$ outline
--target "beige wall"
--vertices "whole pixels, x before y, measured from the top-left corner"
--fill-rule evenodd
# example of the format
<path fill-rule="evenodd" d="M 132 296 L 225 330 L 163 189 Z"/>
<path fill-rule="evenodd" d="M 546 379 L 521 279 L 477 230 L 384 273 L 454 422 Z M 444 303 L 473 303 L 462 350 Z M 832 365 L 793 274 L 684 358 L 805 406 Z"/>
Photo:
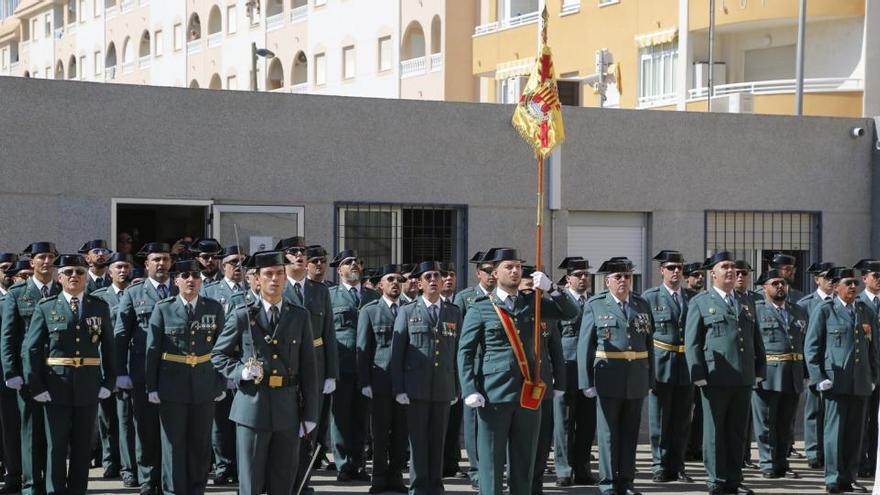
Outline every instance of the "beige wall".
<path fill-rule="evenodd" d="M 792 19 L 796 20 L 799 14 L 799 2 L 795 0 L 716 0 L 716 13 L 715 20 L 716 26 L 723 26 L 738 23 L 782 19 Z M 865 2 L 870 0 L 808 0 L 807 5 L 807 16 L 812 18 L 823 17 L 846 17 L 863 16 L 865 12 Z M 689 3 L 689 14 L 690 30 L 708 29 L 709 22 L 708 1 L 692 0 Z"/>
<path fill-rule="evenodd" d="M 150 69 L 140 69 L 138 65 L 140 40 L 144 31 L 152 28 L 149 23 L 150 11 L 149 5 L 141 7 L 139 2 L 134 0 L 132 9 L 124 13 L 120 11 L 110 20 L 105 20 L 105 45 L 102 50 L 102 55 L 106 60 L 106 53 L 111 40 L 115 46 L 117 62 L 115 83 L 150 84 Z M 134 70 L 126 75 L 123 67 L 124 61 L 125 39 L 129 36 L 133 52 Z M 116 7 L 121 9 L 121 4 Z"/>

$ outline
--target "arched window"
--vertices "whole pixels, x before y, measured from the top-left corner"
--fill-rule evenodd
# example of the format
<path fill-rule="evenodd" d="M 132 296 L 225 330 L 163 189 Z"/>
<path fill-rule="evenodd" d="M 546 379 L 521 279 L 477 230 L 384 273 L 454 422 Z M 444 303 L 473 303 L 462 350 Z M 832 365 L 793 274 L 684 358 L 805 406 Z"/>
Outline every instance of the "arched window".
<path fill-rule="evenodd" d="M 75 56 L 71 55 L 68 62 L 67 79 L 73 80 L 77 78 L 77 60 Z"/>
<path fill-rule="evenodd" d="M 139 58 L 149 57 L 151 49 L 151 37 L 149 31 L 145 30 L 142 34 L 140 41 L 139 48 Z"/>
<path fill-rule="evenodd" d="M 303 51 L 299 51 L 294 58 L 293 69 L 292 67 L 291 84 L 294 86 L 307 83 L 308 77 L 308 59 Z"/>
<path fill-rule="evenodd" d="M 200 39 L 202 35 L 201 30 L 201 26 L 200 19 L 197 13 L 193 13 L 190 17 L 187 27 L 187 41 L 191 41 L 195 40 Z"/>
<path fill-rule="evenodd" d="M 441 41 L 442 39 L 442 24 L 439 16 L 435 15 L 432 20 L 431 27 L 431 42 L 430 53 L 433 54 L 441 53 L 442 49 Z"/>
<path fill-rule="evenodd" d="M 425 56 L 425 38 L 423 28 L 417 21 L 412 21 L 407 27 L 404 36 L 401 57 L 404 61 Z"/>
<path fill-rule="evenodd" d="M 215 89 L 217 90 L 222 89 L 222 83 L 219 74 L 215 73 L 211 78 L 209 85 L 209 89 Z"/>
<path fill-rule="evenodd" d="M 284 77 L 282 64 L 276 56 L 270 63 L 268 71 L 268 85 L 267 83 L 268 90 L 275 90 L 284 87 Z"/>
<path fill-rule="evenodd" d="M 111 41 L 107 48 L 104 62 L 106 78 L 107 80 L 111 80 L 115 79 L 116 74 L 117 58 L 115 44 Z"/>
<path fill-rule="evenodd" d="M 197 89 L 200 87 L 198 81 L 195 79 L 193 79 L 189 84 L 189 88 L 193 88 Z"/>
<path fill-rule="evenodd" d="M 209 35 L 221 32 L 222 28 L 222 21 L 221 12 L 218 6 L 214 5 L 211 9 L 209 13 L 209 17 L 208 34 Z"/>
<path fill-rule="evenodd" d="M 56 64 L 55 73 L 54 79 L 64 79 L 64 68 L 62 60 L 58 60 Z"/>

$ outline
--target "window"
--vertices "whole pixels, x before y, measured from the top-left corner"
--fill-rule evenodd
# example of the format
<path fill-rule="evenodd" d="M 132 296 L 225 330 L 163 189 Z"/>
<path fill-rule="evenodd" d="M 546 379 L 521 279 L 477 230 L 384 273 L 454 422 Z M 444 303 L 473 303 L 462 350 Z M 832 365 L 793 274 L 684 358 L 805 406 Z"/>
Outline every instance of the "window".
<path fill-rule="evenodd" d="M 521 95 L 522 89 L 525 85 L 528 79 L 522 75 L 501 80 L 498 84 L 498 92 L 496 100 L 498 103 L 507 104 L 517 103 Z"/>
<path fill-rule="evenodd" d="M 100 17 L 101 14 L 103 10 L 102 5 L 102 1 L 100 0 L 93 0 L 93 17 L 96 18 Z"/>
<path fill-rule="evenodd" d="M 639 85 L 639 105 L 646 105 L 675 98 L 676 88 L 676 68 L 678 61 L 678 50 L 677 41 L 640 48 Z"/>
<path fill-rule="evenodd" d="M 101 74 L 102 60 L 102 51 L 95 51 L 93 55 L 93 59 L 94 73 L 95 76 L 99 76 Z"/>
<path fill-rule="evenodd" d="M 314 0 L 314 6 L 316 7 L 326 5 L 327 1 L 328 0 Z"/>
<path fill-rule="evenodd" d="M 236 33 L 237 29 L 237 10 L 235 5 L 227 6 L 227 17 L 226 15 L 227 23 L 227 33 L 232 34 Z"/>
<path fill-rule="evenodd" d="M 183 45 L 183 27 L 181 23 L 178 23 L 173 26 L 174 48 L 175 51 L 181 50 Z"/>
<path fill-rule="evenodd" d="M 349 80 L 355 78 L 356 71 L 355 50 L 354 46 L 343 47 L 343 79 Z"/>
<path fill-rule="evenodd" d="M 558 81 L 557 84 L 560 102 L 562 105 L 575 106 L 580 106 L 580 94 L 581 86 L 579 82 L 573 81 Z"/>
<path fill-rule="evenodd" d="M 39 37 L 37 36 L 38 32 L 38 19 L 35 18 L 31 20 L 31 37 L 34 41 L 35 40 Z"/>
<path fill-rule="evenodd" d="M 314 80 L 316 86 L 322 86 L 326 84 L 326 63 L 325 54 L 321 53 L 315 55 L 315 75 Z"/>
<path fill-rule="evenodd" d="M 227 76 L 226 87 L 229 90 L 237 90 L 237 79 L 235 75 Z"/>
<path fill-rule="evenodd" d="M 379 59 L 378 69 L 380 72 L 387 71 L 392 69 L 392 51 L 391 36 L 386 36 L 378 39 L 378 61 Z"/>
<path fill-rule="evenodd" d="M 0 68 L 4 69 L 4 71 L 7 67 L 8 63 L 8 50 L 4 48 L 0 53 Z"/>
<path fill-rule="evenodd" d="M 52 37 L 52 19 L 51 14 L 46 14 L 44 17 L 44 38 L 48 39 Z"/>
<path fill-rule="evenodd" d="M 154 33 L 154 49 L 155 57 L 161 57 L 164 51 L 164 45 L 163 30 L 156 30 Z"/>
<path fill-rule="evenodd" d="M 79 22 L 84 23 L 86 19 L 86 0 L 79 0 L 79 6 L 77 12 L 79 16 Z"/>
<path fill-rule="evenodd" d="M 80 80 L 84 79 L 86 70 L 85 71 L 86 57 L 85 55 L 79 57 L 79 65 L 78 70 L 79 68 L 78 77 Z"/>

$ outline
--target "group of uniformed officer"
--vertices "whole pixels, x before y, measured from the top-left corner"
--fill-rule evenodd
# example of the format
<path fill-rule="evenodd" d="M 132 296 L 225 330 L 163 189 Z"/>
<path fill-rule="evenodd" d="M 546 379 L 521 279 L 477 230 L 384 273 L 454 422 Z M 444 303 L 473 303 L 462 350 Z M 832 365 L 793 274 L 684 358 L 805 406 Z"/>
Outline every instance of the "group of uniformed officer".
<path fill-rule="evenodd" d="M 862 260 L 851 269 L 820 262 L 808 268 L 818 288 L 806 296 L 789 287 L 795 275 L 794 257 L 776 254 L 752 291 L 749 266 L 724 250 L 700 263 L 685 264 L 682 253 L 665 249 L 656 255 L 661 283 L 639 294 L 633 291 L 633 262 L 621 256 L 605 260 L 598 269 L 604 289 L 593 296 L 589 261 L 581 257 L 567 257 L 559 267 L 567 273 L 558 283 L 523 262 L 514 248 L 498 247 L 473 255 L 478 284 L 454 295 L 454 268 L 433 260 L 407 266 L 388 264 L 367 275 L 356 252 L 344 249 L 329 262 L 340 283 L 326 284 L 327 251 L 296 236 L 280 240 L 273 250 L 253 253 L 209 239 L 196 240 L 182 257 L 167 243 L 147 242 L 135 256 L 110 252 L 104 240 L 87 241 L 77 254 L 59 254 L 52 242 L 34 242 L 20 254 L 0 254 L 0 268 L 14 284 L 0 287 L 0 357 L 5 385 L 0 393 L 0 416 L 5 484 L 0 493 L 79 494 L 86 491 L 96 431 L 104 475 L 146 494 L 204 494 L 211 469 L 216 485 L 238 483 L 240 494 L 308 493 L 310 468 L 319 465 L 324 451 L 332 452 L 338 482 L 370 481 L 369 493 L 442 494 L 444 477 L 461 474 L 484 494 L 502 494 L 505 482 L 512 495 L 539 495 L 552 444 L 557 486 L 597 485 L 604 494 L 635 495 L 635 457 L 644 399 L 648 400 L 653 482 L 693 481 L 685 469 L 689 439 L 698 423 L 709 494 L 752 493 L 742 484 L 752 433 L 758 445 L 759 468 L 764 478 L 799 477 L 788 465 L 799 398 L 805 388 L 805 451 L 811 467 L 824 467 L 827 492 L 867 491 L 858 481 L 875 463 L 880 305 L 880 261 Z M 468 466 L 462 474 L 449 464 L 449 450 L 458 451 L 458 421 L 463 427 Z M 592 472 L 590 450 L 595 439 L 598 449 L 598 478 Z M 371 445 L 372 472 L 366 471 L 365 445 Z M 143 264 L 143 275 L 133 281 L 136 259 Z"/>

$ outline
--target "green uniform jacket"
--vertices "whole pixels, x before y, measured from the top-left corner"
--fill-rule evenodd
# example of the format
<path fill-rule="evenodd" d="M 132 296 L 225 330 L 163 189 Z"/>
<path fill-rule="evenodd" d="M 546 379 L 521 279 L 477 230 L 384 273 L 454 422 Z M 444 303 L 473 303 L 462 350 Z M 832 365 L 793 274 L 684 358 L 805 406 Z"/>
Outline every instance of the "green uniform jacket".
<path fill-rule="evenodd" d="M 96 291 L 110 286 L 112 283 L 111 279 L 108 273 L 105 273 L 103 277 L 99 277 L 99 279 L 93 279 L 91 275 L 89 274 L 86 275 L 87 279 L 87 286 L 85 292 L 88 294 L 92 294 Z"/>
<path fill-rule="evenodd" d="M 854 304 L 855 320 L 848 312 L 839 298 L 829 301 L 825 301 L 814 309 L 810 319 L 804 346 L 804 351 L 811 385 L 817 385 L 825 379 L 831 380 L 833 384 L 831 391 L 837 394 L 868 396 L 872 394 L 872 385 L 878 383 L 878 359 L 872 343 L 877 325 L 873 312 L 861 300 L 855 299 Z"/>
<path fill-rule="evenodd" d="M 462 322 L 460 309 L 454 304 L 441 302 L 437 323 L 432 327 L 430 323 L 430 316 L 421 296 L 401 308 L 395 321 L 392 340 L 391 359 L 392 390 L 394 394 L 406 393 L 411 400 L 449 401 L 459 396 L 460 390 L 456 374 L 456 353 Z"/>
<path fill-rule="evenodd" d="M 24 378 L 24 372 L 22 364 L 22 345 L 37 304 L 42 298 L 40 291 L 30 277 L 27 281 L 16 283 L 9 290 L 3 304 L 2 317 L 2 331 L 0 331 L 0 357 L 5 380 L 16 376 Z M 53 282 L 50 288 L 50 295 L 57 295 L 61 289 L 57 282 Z"/>
<path fill-rule="evenodd" d="M 629 399 L 644 398 L 654 385 L 653 332 L 654 322 L 648 302 L 633 293 L 629 299 L 629 319 L 625 316 L 612 295 L 607 292 L 590 298 L 584 308 L 578 350 L 579 385 L 581 389 L 596 388 L 597 396 L 610 398 Z M 597 357 L 597 351 L 612 352 L 647 352 L 647 359 L 617 359 Z"/>
<path fill-rule="evenodd" d="M 324 380 L 328 378 L 337 379 L 339 375 L 339 352 L 334 328 L 333 311 L 329 290 L 325 284 L 306 279 L 303 288 L 304 302 L 303 306 L 309 311 L 316 355 L 316 359 L 319 384 L 323 384 Z M 285 287 L 283 296 L 289 301 L 295 304 L 296 298 L 292 284 L 288 283 Z"/>
<path fill-rule="evenodd" d="M 458 371 L 462 391 L 461 396 L 466 397 L 474 393 L 481 393 L 488 404 L 518 402 L 524 380 L 509 341 L 495 310 L 496 300 L 500 310 L 510 314 L 518 330 L 527 358 L 529 369 L 534 371 L 534 297 L 518 297 L 513 313 L 509 311 L 493 296 L 479 297 L 465 315 L 458 350 Z M 558 290 L 549 295 L 543 295 L 541 302 L 542 319 L 569 320 L 576 318 L 579 312 L 578 304 Z M 481 357 L 477 352 L 481 347 L 483 352 Z"/>
<path fill-rule="evenodd" d="M 687 320 L 688 303 L 693 294 L 684 289 L 680 289 L 680 309 L 676 317 L 674 300 L 664 284 L 644 291 L 641 297 L 649 303 L 655 326 L 653 336 L 654 341 L 682 347 L 685 343 L 685 324 Z M 691 384 L 689 371 L 685 354 L 681 352 L 673 352 L 662 349 L 655 348 L 654 357 L 655 378 L 657 382 L 675 385 L 687 385 Z"/>
<path fill-rule="evenodd" d="M 150 320 L 150 326 L 146 341 L 146 369 L 145 382 L 147 392 L 159 392 L 160 401 L 191 404 L 200 404 L 211 401 L 225 389 L 225 381 L 208 360 L 194 366 L 162 359 L 164 353 L 179 356 L 199 356 L 210 355 L 224 324 L 224 312 L 221 303 L 206 297 L 199 297 L 194 310 L 194 319 L 189 323 L 184 305 L 179 295 L 165 299 L 156 304 Z"/>
<path fill-rule="evenodd" d="M 785 308 L 788 314 L 788 324 L 784 321 L 781 314 L 772 303 L 764 300 L 757 302 L 755 306 L 759 330 L 762 338 L 765 351 L 768 356 L 793 353 L 802 354 L 808 319 L 806 313 L 802 307 L 786 301 Z M 786 361 L 775 361 L 768 359 L 767 364 L 766 379 L 758 384 L 758 388 L 770 391 L 790 393 L 801 393 L 804 387 L 805 369 L 803 362 L 798 360 Z"/>
<path fill-rule="evenodd" d="M 109 307 L 104 300 L 85 294 L 80 303 L 80 318 L 76 321 L 66 300 L 61 294 L 41 300 L 33 314 L 28 332 L 23 344 L 23 362 L 25 377 L 33 396 L 48 391 L 53 404 L 65 406 L 97 405 L 99 388 L 103 387 L 112 391 L 115 386 L 116 377 L 113 367 L 113 326 L 111 322 Z M 49 357 L 100 358 L 100 366 L 58 366 L 45 364 Z"/>
<path fill-rule="evenodd" d="M 117 317 L 115 324 L 115 352 L 117 361 L 116 372 L 122 376 L 129 376 L 133 382 L 144 383 L 145 376 L 146 337 L 149 331 L 150 318 L 155 305 L 160 299 L 158 292 L 150 280 L 145 280 L 131 285 L 125 290 L 119 303 Z M 169 279 L 165 285 L 170 287 L 171 295 L 177 295 L 177 289 Z"/>
<path fill-rule="evenodd" d="M 318 422 L 321 391 L 316 375 L 313 341 L 308 312 L 303 307 L 284 301 L 275 333 L 270 332 L 268 318 L 260 301 L 251 306 L 238 306 L 227 316 L 224 329 L 212 352 L 212 362 L 224 377 L 235 381 L 238 388 L 231 407 L 229 419 L 235 423 L 261 431 L 276 431 L 287 430 L 298 425 L 300 421 Z M 253 380 L 241 381 L 241 373 L 245 363 L 252 355 L 262 362 L 264 377 L 258 385 Z M 268 387 L 272 375 L 279 375 L 299 386 Z M 284 354 L 275 354 L 273 347 Z M 298 394 L 302 400 L 300 404 Z"/>
<path fill-rule="evenodd" d="M 237 304 L 241 304 L 243 301 L 242 297 L 246 294 L 249 289 L 247 284 L 244 280 L 238 283 L 244 290 L 235 293 L 226 282 L 225 277 L 218 282 L 213 282 L 202 286 L 199 292 L 199 296 L 204 296 L 219 302 L 222 306 L 225 314 L 230 312 Z"/>
<path fill-rule="evenodd" d="M 94 291 L 90 295 L 97 297 L 105 301 L 108 305 L 110 309 L 110 316 L 111 322 L 114 326 L 117 318 L 120 299 L 115 291 L 109 286 Z"/>
<path fill-rule="evenodd" d="M 338 369 L 339 375 L 347 375 L 355 378 L 357 374 L 356 353 L 357 329 L 359 310 L 368 303 L 381 297 L 376 291 L 361 287 L 360 304 L 356 304 L 354 298 L 343 285 L 339 284 L 329 289 L 338 354 Z"/>
<path fill-rule="evenodd" d="M 685 335 L 686 357 L 692 381 L 705 380 L 709 386 L 754 386 L 758 377 L 765 378 L 766 362 L 762 339 L 758 332 L 752 303 L 737 296 L 738 315 L 727 303 L 713 287 L 690 299 Z"/>
<path fill-rule="evenodd" d="M 561 346 L 564 360 L 566 363 L 566 370 L 565 383 L 567 391 L 577 391 L 579 378 L 578 374 L 577 359 L 577 349 L 581 326 L 582 318 L 582 310 L 575 297 L 566 289 L 564 293 L 578 309 L 578 313 L 575 319 L 567 320 L 561 320 L 556 323 L 561 342 Z M 592 296 L 589 292 L 585 292 L 584 297 L 585 302 Z"/>
<path fill-rule="evenodd" d="M 392 395 L 391 363 L 391 349 L 395 319 L 388 304 L 380 298 L 365 305 L 360 311 L 358 319 L 357 351 L 358 381 L 359 387 L 371 386 L 374 396 L 382 395 L 387 396 Z"/>
<path fill-rule="evenodd" d="M 821 303 L 825 302 L 819 295 L 818 293 L 814 291 L 797 301 L 797 305 L 803 308 L 809 320 L 816 307 L 818 307 Z"/>
<path fill-rule="evenodd" d="M 454 304 L 459 307 L 462 315 L 466 315 L 467 311 L 472 307 L 476 300 L 481 297 L 485 297 L 481 288 L 477 286 L 469 287 L 456 294 L 454 298 Z"/>

